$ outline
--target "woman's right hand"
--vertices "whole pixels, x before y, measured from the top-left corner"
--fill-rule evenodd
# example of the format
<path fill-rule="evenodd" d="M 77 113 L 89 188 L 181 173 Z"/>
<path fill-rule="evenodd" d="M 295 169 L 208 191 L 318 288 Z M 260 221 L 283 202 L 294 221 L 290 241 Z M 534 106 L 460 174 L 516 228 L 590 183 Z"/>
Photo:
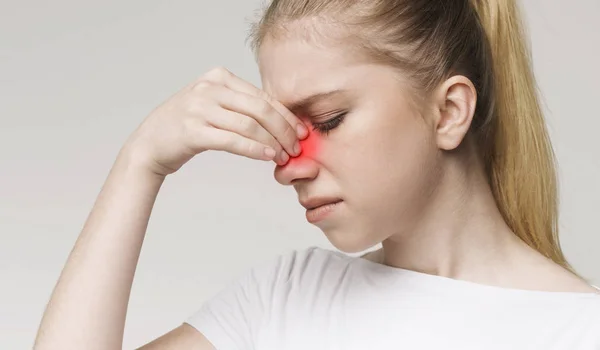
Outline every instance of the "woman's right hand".
<path fill-rule="evenodd" d="M 308 132 L 303 122 L 279 102 L 273 99 L 265 92 L 236 76 L 224 68 L 219 67 L 211 70 L 167 100 L 152 112 L 127 140 L 123 150 L 134 157 L 135 161 L 154 173 L 162 176 L 166 176 L 176 171 L 197 154 L 207 150 L 220 150 L 254 159 L 273 160 L 280 165 L 286 164 L 290 156 L 297 156 L 300 152 L 299 140 L 307 136 Z"/>

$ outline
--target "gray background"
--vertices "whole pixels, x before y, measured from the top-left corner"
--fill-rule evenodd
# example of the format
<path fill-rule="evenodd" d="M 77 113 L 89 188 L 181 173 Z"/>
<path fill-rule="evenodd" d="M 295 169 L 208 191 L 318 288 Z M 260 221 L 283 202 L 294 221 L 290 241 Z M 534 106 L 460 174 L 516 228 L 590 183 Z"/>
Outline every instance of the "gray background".
<path fill-rule="evenodd" d="M 260 87 L 260 79 L 251 53 L 244 43 L 248 23 L 261 2 L 255 0 L 187 1 L 136 1 L 110 0 L 91 2 L 59 0 L 55 1 L 2 1 L 0 14 L 0 349 L 30 349 L 46 302 L 67 257 L 123 141 L 156 105 L 213 66 L 222 65 Z M 273 165 L 214 151 L 197 157 L 166 182 L 158 198 L 150 224 L 132 292 L 125 339 L 125 348 L 136 347 L 176 326 L 229 281 L 250 266 L 287 250 L 313 245 L 332 248 L 320 231 L 307 223 L 292 187 L 279 186 L 272 177 Z M 535 67 L 560 165 L 562 240 L 566 254 L 578 271 L 600 285 L 600 231 L 596 222 L 600 205 L 600 148 L 595 140 L 600 126 L 598 110 L 600 73 L 600 0 L 555 1 L 526 0 L 525 7 L 531 33 Z"/>

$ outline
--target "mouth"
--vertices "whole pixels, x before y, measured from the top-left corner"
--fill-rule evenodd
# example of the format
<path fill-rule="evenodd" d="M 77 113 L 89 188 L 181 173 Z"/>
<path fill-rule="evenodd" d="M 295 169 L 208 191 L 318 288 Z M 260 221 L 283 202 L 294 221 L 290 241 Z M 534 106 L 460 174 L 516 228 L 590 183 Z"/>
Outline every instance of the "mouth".
<path fill-rule="evenodd" d="M 305 209 L 310 210 L 314 210 L 321 207 L 328 205 L 336 204 L 342 201 L 341 199 L 332 197 L 315 197 L 305 200 L 300 200 L 300 203 Z"/>
<path fill-rule="evenodd" d="M 335 211 L 339 205 L 343 201 L 338 198 L 329 197 L 327 198 L 321 197 L 319 198 L 313 198 L 306 200 L 301 201 L 302 206 L 306 208 L 306 219 L 311 223 L 316 223 L 324 219 Z"/>

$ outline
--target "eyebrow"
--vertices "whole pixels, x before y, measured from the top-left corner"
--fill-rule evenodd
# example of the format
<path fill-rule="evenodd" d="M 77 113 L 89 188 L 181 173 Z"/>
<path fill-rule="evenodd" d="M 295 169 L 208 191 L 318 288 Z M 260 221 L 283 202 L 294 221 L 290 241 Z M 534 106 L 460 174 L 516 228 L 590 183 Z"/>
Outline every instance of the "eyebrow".
<path fill-rule="evenodd" d="M 344 93 L 348 91 L 344 89 L 337 89 L 335 90 L 313 94 L 296 101 L 289 104 L 284 104 L 290 111 L 295 112 L 299 111 L 304 110 L 308 107 L 322 100 L 328 99 Z"/>

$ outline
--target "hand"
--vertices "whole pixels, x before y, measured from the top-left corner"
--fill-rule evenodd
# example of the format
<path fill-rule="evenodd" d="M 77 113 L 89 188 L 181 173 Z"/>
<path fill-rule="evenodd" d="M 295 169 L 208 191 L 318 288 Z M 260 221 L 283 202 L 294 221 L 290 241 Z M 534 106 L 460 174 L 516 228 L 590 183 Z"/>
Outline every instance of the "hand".
<path fill-rule="evenodd" d="M 290 155 L 297 156 L 300 152 L 299 140 L 307 136 L 308 132 L 302 121 L 280 103 L 272 98 L 265 92 L 236 76 L 224 68 L 219 67 L 211 70 L 167 100 L 152 112 L 128 139 L 122 150 L 134 155 L 136 161 L 158 175 L 166 176 L 178 170 L 195 155 L 208 150 L 217 150 L 261 160 L 273 160 L 281 166 L 289 160 Z"/>

